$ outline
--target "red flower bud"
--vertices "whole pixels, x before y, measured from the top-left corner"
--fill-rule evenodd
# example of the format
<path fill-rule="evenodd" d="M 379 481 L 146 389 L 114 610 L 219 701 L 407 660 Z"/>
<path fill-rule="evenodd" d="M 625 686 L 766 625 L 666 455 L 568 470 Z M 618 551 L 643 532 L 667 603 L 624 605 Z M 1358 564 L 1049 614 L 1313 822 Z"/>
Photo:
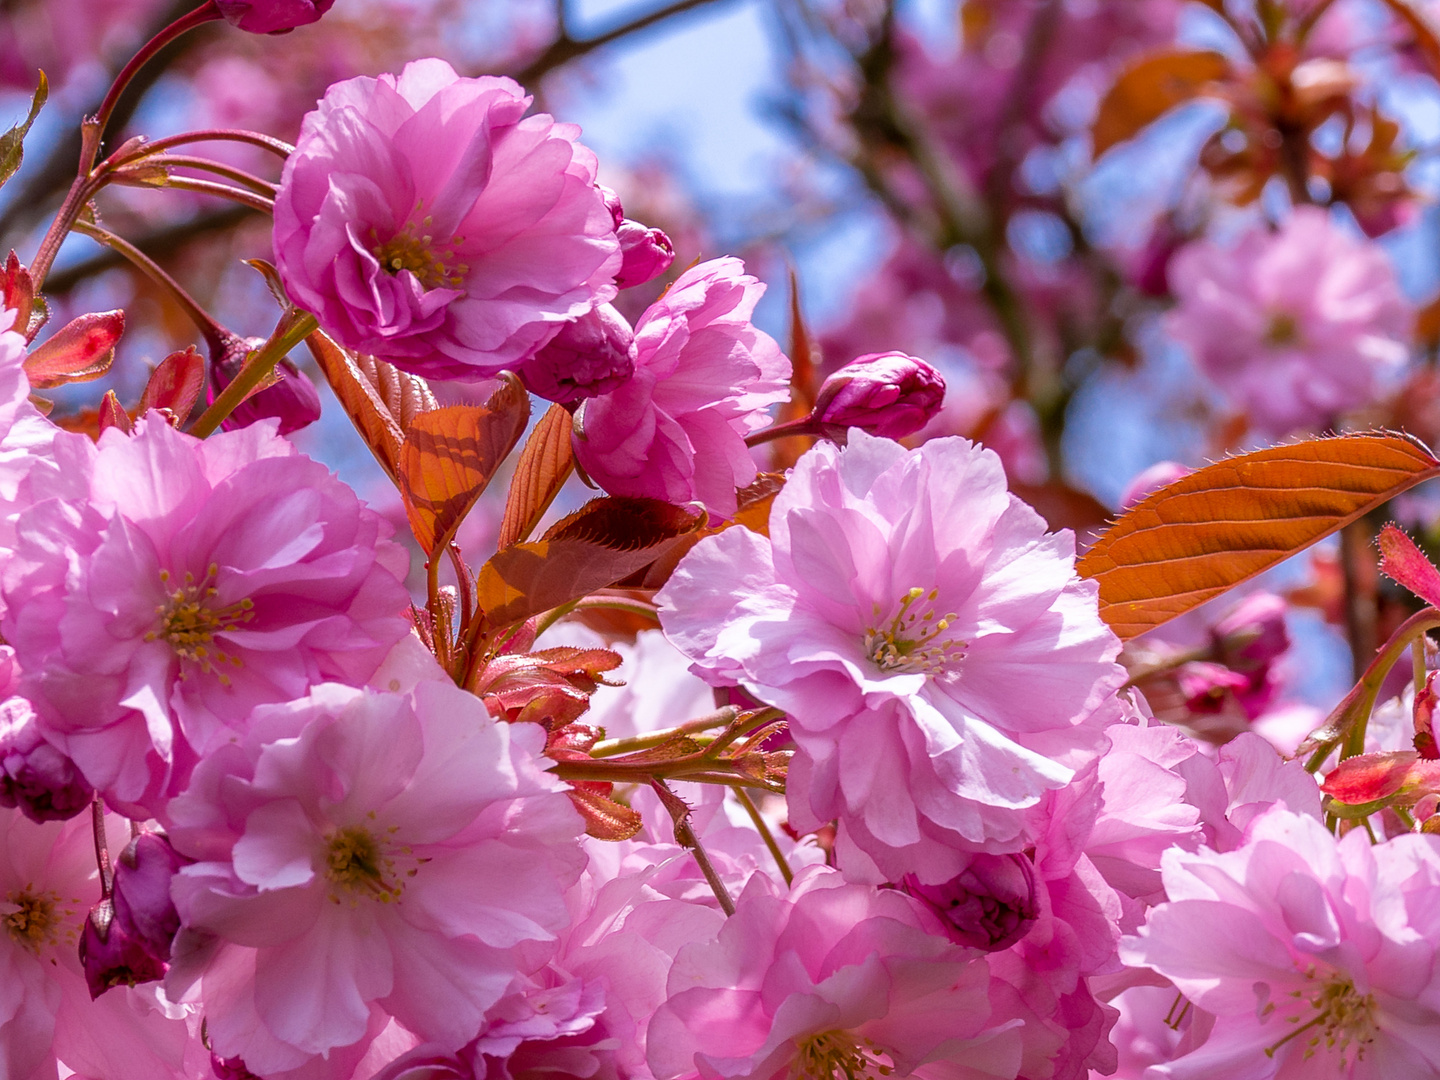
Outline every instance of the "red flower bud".
<path fill-rule="evenodd" d="M 902 353 L 864 354 L 826 378 L 818 393 L 811 417 L 819 423 L 839 427 L 856 427 L 878 436 L 897 439 L 920 430 L 939 411 L 944 399 L 945 383 L 938 371 L 926 362 Z"/>
<path fill-rule="evenodd" d="M 631 349 L 634 334 L 628 323 L 611 305 L 605 304 L 566 324 L 557 336 L 522 364 L 518 373 L 528 390 L 545 399 L 565 404 L 611 392 L 629 380 L 634 372 L 634 361 Z"/>
<path fill-rule="evenodd" d="M 240 404 L 221 425 L 226 430 L 236 430 L 267 418 L 279 418 L 279 434 L 288 435 L 320 419 L 321 403 L 319 393 L 313 382 L 288 359 L 281 358 L 275 370 L 284 375 L 279 381 L 253 394 Z M 248 353 L 264 344 L 260 339 L 234 337 L 228 341 L 222 355 L 212 358 L 211 381 L 207 400 L 211 404 L 238 374 Z"/>
<path fill-rule="evenodd" d="M 667 270 L 673 262 L 675 255 L 673 244 L 664 232 L 631 220 L 624 220 L 617 228 L 623 259 L 621 267 L 615 278 L 616 285 L 622 289 L 642 284 L 652 280 Z"/>
<path fill-rule="evenodd" d="M 333 5 L 334 0 L 215 0 L 224 19 L 241 29 L 252 33 L 265 34 L 285 33 L 299 26 L 315 22 Z"/>

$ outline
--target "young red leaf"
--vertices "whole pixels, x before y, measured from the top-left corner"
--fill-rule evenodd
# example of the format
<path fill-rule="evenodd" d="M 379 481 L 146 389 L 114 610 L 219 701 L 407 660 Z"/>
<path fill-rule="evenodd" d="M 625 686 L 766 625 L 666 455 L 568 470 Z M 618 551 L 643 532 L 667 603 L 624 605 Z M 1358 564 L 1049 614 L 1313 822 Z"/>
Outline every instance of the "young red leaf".
<path fill-rule="evenodd" d="M 453 406 L 422 413 L 411 424 L 400 452 L 398 475 L 412 531 L 427 555 L 443 550 L 525 430 L 529 413 L 529 397 L 516 379 L 511 376 L 484 406 Z"/>
<path fill-rule="evenodd" d="M 1343 760 L 1326 777 L 1320 789 L 1338 802 L 1350 805 L 1360 805 L 1385 800 L 1404 806 L 1413 805 L 1426 795 L 1440 793 L 1440 762 L 1425 760 L 1415 751 L 1395 751 L 1360 755 Z"/>
<path fill-rule="evenodd" d="M 177 427 L 185 422 L 203 390 L 205 377 L 205 360 L 194 346 L 171 354 L 154 370 L 137 407 L 137 416 L 151 409 L 162 409 L 169 411 Z"/>
<path fill-rule="evenodd" d="M 1126 640 L 1184 613 L 1313 544 L 1401 492 L 1440 473 L 1440 462 L 1422 443 L 1404 435 L 1376 433 L 1347 435 L 1280 446 L 1226 459 L 1199 470 L 1145 497 L 1107 530 L 1077 564 L 1079 575 L 1099 581 L 1101 614 L 1117 635 Z"/>
<path fill-rule="evenodd" d="M 110 428 L 118 428 L 127 434 L 132 433 L 133 425 L 129 416 L 121 405 L 114 391 L 110 390 L 105 393 L 99 409 L 97 434 L 102 434 Z"/>
<path fill-rule="evenodd" d="M 1143 57 L 1121 72 L 1101 101 L 1092 129 L 1093 155 L 1097 159 L 1112 146 L 1130 139 L 1174 107 L 1203 94 L 1209 85 L 1225 78 L 1230 72 L 1230 62 L 1220 53 L 1211 51 L 1171 50 Z"/>
<path fill-rule="evenodd" d="M 125 329 L 125 316 L 122 310 L 79 316 L 30 351 L 24 363 L 25 372 L 33 389 L 49 389 L 66 383 L 91 381 L 106 373 L 114 360 L 114 349 Z"/>
<path fill-rule="evenodd" d="M 1431 606 L 1440 608 L 1440 572 L 1406 534 L 1393 524 L 1386 524 L 1379 534 L 1378 545 L 1382 556 L 1380 566 L 1381 572 Z"/>
<path fill-rule="evenodd" d="M 514 544 L 493 556 L 477 573 L 476 600 L 491 628 L 505 626 L 578 599 L 620 581 L 658 559 L 682 536 L 702 526 L 706 516 L 658 500 L 615 497 L 596 499 L 549 530 L 540 541 Z"/>
<path fill-rule="evenodd" d="M 617 802 L 595 789 L 603 786 L 598 784 L 575 785 L 567 794 L 585 822 L 587 834 L 597 839 L 617 842 L 630 839 L 638 833 L 643 825 L 643 820 L 638 812 Z M 606 783 L 603 788 L 609 789 L 614 786 Z"/>
<path fill-rule="evenodd" d="M 439 407 L 424 378 L 402 372 L 385 362 L 372 357 L 356 355 L 342 348 L 322 333 L 316 331 L 307 340 L 307 345 L 340 404 L 379 463 L 389 476 L 398 483 L 399 458 L 406 431 L 418 416 Z"/>
<path fill-rule="evenodd" d="M 571 414 L 560 405 L 552 405 L 536 425 L 521 452 L 511 484 L 496 546 L 503 549 L 528 537 L 573 471 L 574 463 L 571 438 L 573 424 Z"/>
<path fill-rule="evenodd" d="M 0 274 L 0 306 L 17 312 L 11 330 L 28 337 L 35 296 L 34 284 L 28 269 L 21 264 L 13 248 Z"/>

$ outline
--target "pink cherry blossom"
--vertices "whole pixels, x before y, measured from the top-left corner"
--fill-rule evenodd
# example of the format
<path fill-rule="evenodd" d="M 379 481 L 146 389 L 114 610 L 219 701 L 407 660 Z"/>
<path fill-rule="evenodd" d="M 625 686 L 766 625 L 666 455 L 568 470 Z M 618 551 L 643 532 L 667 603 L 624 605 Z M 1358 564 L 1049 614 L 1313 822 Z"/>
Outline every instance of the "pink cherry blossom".
<path fill-rule="evenodd" d="M 190 1035 L 183 1021 L 166 1018 L 164 1006 L 151 995 L 122 987 L 92 1003 L 77 950 L 87 913 L 100 894 L 90 817 L 36 825 L 15 810 L 0 809 L 0 1075 L 26 1080 L 54 1077 L 57 1060 L 69 1071 L 104 1080 L 179 1080 Z M 125 846 L 126 825 L 116 816 L 106 821 L 106 834 L 113 851 Z"/>
<path fill-rule="evenodd" d="M 658 498 L 678 503 L 700 501 L 713 513 L 727 518 L 736 512 L 736 489 L 753 482 L 758 471 L 744 440 L 746 435 L 768 424 L 768 407 L 786 398 L 791 366 L 775 341 L 752 324 L 751 317 L 765 286 L 744 272 L 740 259 L 724 258 L 700 264 L 683 273 L 635 325 L 633 377 L 612 393 L 587 400 L 580 415 L 574 445 L 578 460 L 590 477 L 611 494 Z"/>
<path fill-rule="evenodd" d="M 1277 806 L 1254 820 L 1243 845 L 1231 852 L 1168 850 L 1163 859 L 1164 886 L 1170 900 L 1153 909 L 1138 935 L 1121 942 L 1124 961 L 1167 977 L 1194 1006 L 1214 1015 L 1214 1028 L 1204 1044 L 1177 1059 L 1154 1066 L 1146 1076 L 1258 1080 L 1318 1077 L 1382 1078 L 1435 1075 L 1440 1068 L 1440 1011 L 1435 964 L 1440 888 L 1440 839 L 1419 835 L 1401 836 L 1376 845 L 1358 828 L 1338 841 L 1316 820 Z"/>
<path fill-rule="evenodd" d="M 1205 240 L 1181 251 L 1170 266 L 1170 280 L 1179 304 L 1168 320 L 1169 333 L 1188 346 L 1197 364 L 1248 417 L 1257 431 L 1273 436 L 1334 425 L 1341 414 L 1375 400 L 1385 379 L 1405 364 L 1413 311 L 1402 295 L 1390 260 L 1377 245 L 1350 236 L 1332 224 L 1324 209 L 1298 206 L 1278 232 L 1251 231 L 1230 249 Z"/>
<path fill-rule="evenodd" d="M 289 295 L 342 344 L 426 376 L 460 378 L 490 375 L 520 362 L 556 335 L 563 324 L 616 295 L 613 278 L 621 259 L 612 216 L 595 184 L 596 158 L 576 141 L 580 131 L 545 114 L 525 115 L 532 101 L 514 81 L 502 77 L 462 78 L 442 59 L 412 61 L 398 76 L 360 77 L 335 84 L 305 120 L 296 150 L 287 160 L 275 206 L 274 244 L 278 269 Z"/>
<path fill-rule="evenodd" d="M 199 861 L 180 870 L 171 887 L 181 919 L 168 984 L 177 995 L 188 988 L 203 1002 L 214 1052 L 262 1075 L 293 1069 L 315 1057 L 369 1042 L 379 1015 L 389 1014 L 421 1039 L 456 1051 L 475 1037 L 486 1014 L 519 975 L 543 965 L 568 917 L 562 894 L 581 872 L 580 821 L 560 787 L 537 767 L 545 732 L 538 726 L 492 721 L 479 699 L 446 683 L 426 681 L 406 697 L 326 684 L 296 702 L 257 709 L 247 737 L 212 754 L 196 769 L 190 788 L 170 805 L 176 851 Z"/>
<path fill-rule="evenodd" d="M 1014 1077 L 1020 1064 L 1018 1024 L 992 1022 L 986 960 L 938 935 L 924 907 L 901 892 L 845 883 L 838 873 L 821 866 L 800 874 L 788 896 L 763 877 L 754 877 L 714 940 L 693 942 L 679 951 L 669 974 L 668 997 L 649 1024 L 649 1063 L 658 1080 L 689 1077 L 769 1079 L 776 1076 L 883 1075 L 932 1075 L 923 1068 L 933 1063 L 936 1077 Z"/>
<path fill-rule="evenodd" d="M 823 443 L 804 455 L 772 507 L 769 538 L 739 527 L 702 540 L 682 561 L 659 599 L 665 632 L 712 684 L 735 683 L 787 713 L 798 750 L 787 780 L 791 823 L 804 832 L 838 817 L 841 864 L 853 877 L 896 881 L 910 872 L 929 885 L 945 882 L 965 869 L 968 851 L 1016 851 L 1034 840 L 1025 812 L 1047 791 L 1062 787 L 1102 745 L 1102 728 L 1124 674 L 1113 662 L 1119 644 L 1095 613 L 1094 585 L 1075 578 L 1071 534 L 1047 534 L 1039 516 L 1007 492 L 998 457 L 958 438 L 934 440 L 913 451 L 856 430 L 844 450 Z"/>
<path fill-rule="evenodd" d="M 195 759 L 245 720 L 256 704 L 302 697 L 313 683 L 328 679 L 363 683 L 406 630 L 405 551 L 384 538 L 389 528 L 321 465 L 300 455 L 265 422 L 200 442 L 154 418 L 140 423 L 133 437 L 112 429 L 97 444 L 66 434 L 54 443 L 66 487 L 25 510 L 18 520 L 19 542 L 5 573 L 3 634 L 16 647 L 23 693 L 34 703 L 45 737 L 65 752 L 114 806 L 152 817 L 181 785 Z"/>

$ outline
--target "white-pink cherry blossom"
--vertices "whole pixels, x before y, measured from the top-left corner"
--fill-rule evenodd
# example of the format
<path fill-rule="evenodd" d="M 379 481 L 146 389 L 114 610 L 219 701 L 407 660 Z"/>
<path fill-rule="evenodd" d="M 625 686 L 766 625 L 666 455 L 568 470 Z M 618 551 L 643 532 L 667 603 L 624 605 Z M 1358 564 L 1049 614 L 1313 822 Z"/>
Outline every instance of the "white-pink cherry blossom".
<path fill-rule="evenodd" d="M 1097 615 L 1094 584 L 1075 577 L 1073 535 L 1048 533 L 1038 514 L 1008 492 L 997 455 L 959 438 L 932 440 L 914 451 L 854 430 L 845 449 L 822 443 L 802 457 L 772 507 L 769 538 L 739 527 L 704 539 L 687 555 L 658 597 L 665 632 L 712 684 L 736 684 L 787 713 L 798 750 L 787 779 L 791 823 L 804 832 L 838 817 L 841 865 L 851 877 L 894 881 L 911 872 L 936 885 L 964 870 L 967 851 L 1014 852 L 1033 840 L 1025 811 L 1071 779 L 1074 769 L 1098 751 L 1123 673 L 1113 662 L 1120 644 Z"/>

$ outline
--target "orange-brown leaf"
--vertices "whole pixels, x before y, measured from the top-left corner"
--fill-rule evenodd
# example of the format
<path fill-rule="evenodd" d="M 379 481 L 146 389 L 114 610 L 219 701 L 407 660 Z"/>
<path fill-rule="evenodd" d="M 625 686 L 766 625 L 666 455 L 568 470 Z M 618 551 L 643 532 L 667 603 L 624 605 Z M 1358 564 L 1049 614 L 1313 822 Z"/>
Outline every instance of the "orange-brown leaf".
<path fill-rule="evenodd" d="M 520 454 L 510 488 L 496 546 L 503 549 L 528 537 L 573 471 L 574 461 L 571 441 L 572 421 L 570 413 L 560 405 L 552 405 L 537 423 Z"/>
<path fill-rule="evenodd" d="M 114 348 L 124 331 L 125 316 L 122 310 L 80 315 L 30 351 L 24 363 L 25 372 L 33 389 L 47 389 L 73 382 L 91 381 L 105 375 L 114 360 Z"/>
<path fill-rule="evenodd" d="M 768 536 L 771 507 L 775 498 L 783 488 L 786 478 L 783 474 L 767 472 L 759 474 L 755 481 L 737 493 L 738 510 L 734 518 L 715 527 L 707 527 L 685 536 L 646 569 L 641 587 L 651 590 L 659 590 L 668 581 L 680 559 L 701 539 L 737 525 L 743 526 L 761 535 Z"/>
<path fill-rule="evenodd" d="M 1100 582 L 1100 613 L 1120 638 L 1131 638 L 1195 607 L 1311 545 L 1415 484 L 1440 474 L 1440 462 L 1421 442 L 1399 434 L 1354 434 L 1275 447 L 1227 459 L 1201 469 L 1149 495 L 1109 528 L 1076 566 L 1080 575 Z"/>
<path fill-rule="evenodd" d="M 597 839 L 617 842 L 629 839 L 638 833 L 644 824 L 639 813 L 592 788 L 577 786 L 566 792 L 584 820 L 587 834 Z"/>
<path fill-rule="evenodd" d="M 505 626 L 581 598 L 626 578 L 664 554 L 679 538 L 700 527 L 706 516 L 654 499 L 600 498 L 555 525 L 540 541 L 517 543 L 497 553 L 478 571 L 476 587 L 477 602 L 491 628 Z"/>
<path fill-rule="evenodd" d="M 138 417 L 150 409 L 165 409 L 170 411 L 176 424 L 183 424 L 191 412 L 203 389 L 205 376 L 205 360 L 193 346 L 171 354 L 154 370 L 143 392 L 136 412 Z"/>
<path fill-rule="evenodd" d="M 1121 72 L 1101 102 L 1092 130 L 1093 156 L 1097 159 L 1112 146 L 1128 140 L 1177 105 L 1202 95 L 1210 84 L 1225 78 L 1230 72 L 1229 62 L 1221 53 L 1205 50 L 1168 50 L 1143 57 Z"/>
<path fill-rule="evenodd" d="M 438 405 L 424 378 L 399 371 L 387 363 L 368 356 L 358 356 L 344 349 L 319 331 L 307 338 L 307 345 L 340 404 L 386 473 L 398 483 L 400 451 L 408 428 L 418 415 L 437 409 Z"/>
<path fill-rule="evenodd" d="M 399 454 L 399 481 L 412 531 L 427 556 L 444 549 L 523 433 L 529 418 L 529 398 L 517 380 L 510 376 L 485 406 L 459 405 L 418 414 L 409 427 Z"/>

